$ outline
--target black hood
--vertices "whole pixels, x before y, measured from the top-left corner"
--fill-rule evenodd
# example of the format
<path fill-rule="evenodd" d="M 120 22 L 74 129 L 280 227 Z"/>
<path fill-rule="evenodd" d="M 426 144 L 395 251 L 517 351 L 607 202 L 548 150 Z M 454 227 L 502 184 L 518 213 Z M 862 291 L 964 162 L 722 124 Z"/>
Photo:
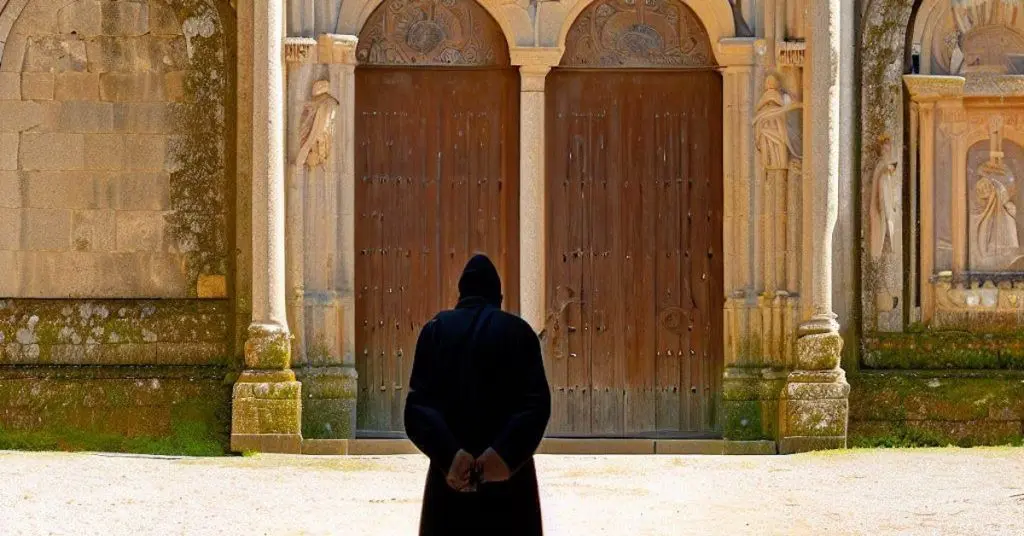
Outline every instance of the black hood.
<path fill-rule="evenodd" d="M 463 271 L 458 284 L 460 296 L 460 303 L 468 299 L 476 298 L 481 299 L 494 306 L 500 306 L 502 301 L 501 286 L 501 280 L 496 268 L 490 259 L 486 255 L 476 254 L 468 261 Z"/>

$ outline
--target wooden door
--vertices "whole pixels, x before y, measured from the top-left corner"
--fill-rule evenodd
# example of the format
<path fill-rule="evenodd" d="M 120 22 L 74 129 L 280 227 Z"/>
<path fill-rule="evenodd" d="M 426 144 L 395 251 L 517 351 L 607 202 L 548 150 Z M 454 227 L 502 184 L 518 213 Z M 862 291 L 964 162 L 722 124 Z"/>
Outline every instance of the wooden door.
<path fill-rule="evenodd" d="M 458 296 L 457 281 L 465 262 L 477 250 L 488 254 L 497 265 L 503 280 L 506 309 L 518 311 L 518 74 L 512 69 L 427 69 L 359 67 L 356 78 L 356 254 L 357 369 L 359 377 L 356 424 L 361 431 L 403 431 L 403 407 L 417 337 L 423 324 L 439 310 L 454 307 Z"/>
<path fill-rule="evenodd" d="M 708 436 L 720 431 L 718 401 L 721 389 L 723 304 L 722 225 L 722 104 L 720 75 L 714 71 L 626 71 L 554 69 L 547 81 L 547 260 L 549 313 L 545 360 L 553 391 L 553 415 L 547 434 L 557 436 Z"/>

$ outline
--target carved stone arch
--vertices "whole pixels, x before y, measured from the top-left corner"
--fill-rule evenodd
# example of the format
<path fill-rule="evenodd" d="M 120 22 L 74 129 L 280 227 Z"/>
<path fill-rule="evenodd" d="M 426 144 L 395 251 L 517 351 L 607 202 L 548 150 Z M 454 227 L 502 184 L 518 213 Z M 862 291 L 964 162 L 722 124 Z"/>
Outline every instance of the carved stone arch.
<path fill-rule="evenodd" d="M 366 4 L 374 7 L 361 26 L 356 58 L 360 64 L 377 65 L 431 66 L 506 66 L 510 64 L 508 33 L 498 18 L 485 5 L 474 0 L 385 0 Z"/>
<path fill-rule="evenodd" d="M 634 0 L 579 0 L 572 5 L 564 20 L 557 44 L 567 51 L 563 59 L 563 66 L 570 55 L 570 35 L 587 14 L 593 13 L 605 6 L 618 11 L 634 10 L 655 11 L 674 8 L 679 10 L 680 17 L 695 22 L 700 28 L 707 46 L 707 60 L 704 65 L 717 65 L 716 46 L 723 39 L 735 36 L 734 16 L 727 2 L 709 2 L 694 0 L 649 0 L 639 3 Z M 651 31 L 647 25 L 639 28 L 622 29 L 619 34 L 624 37 L 627 32 L 631 35 L 625 39 L 633 43 L 624 45 L 630 47 L 642 46 L 646 43 L 655 44 L 659 39 Z M 669 63 L 648 66 L 687 66 Z M 671 39 L 661 38 L 667 44 Z M 567 61 L 575 63 L 572 59 Z"/>

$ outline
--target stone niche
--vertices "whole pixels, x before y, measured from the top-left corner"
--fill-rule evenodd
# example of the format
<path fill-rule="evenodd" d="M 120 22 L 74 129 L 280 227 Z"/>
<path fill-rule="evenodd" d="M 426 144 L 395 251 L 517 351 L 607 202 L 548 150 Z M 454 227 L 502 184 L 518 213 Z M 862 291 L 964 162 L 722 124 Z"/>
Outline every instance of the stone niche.
<path fill-rule="evenodd" d="M 920 220 L 919 281 L 909 283 L 920 290 L 920 322 L 929 327 L 987 331 L 1019 328 L 1024 319 L 1024 214 L 1017 214 L 1024 200 L 1024 110 L 1024 2 L 951 0 L 951 9 L 923 34 L 921 61 L 923 74 L 903 77 L 910 99 L 910 131 L 911 175 L 920 195 L 916 217 Z M 882 212 L 870 222 L 873 228 L 884 227 Z"/>

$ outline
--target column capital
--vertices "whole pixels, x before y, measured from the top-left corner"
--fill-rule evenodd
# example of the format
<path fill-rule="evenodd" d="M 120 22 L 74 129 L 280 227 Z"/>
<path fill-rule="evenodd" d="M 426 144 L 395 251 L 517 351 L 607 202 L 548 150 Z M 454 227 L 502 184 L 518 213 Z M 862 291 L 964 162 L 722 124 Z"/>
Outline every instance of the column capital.
<path fill-rule="evenodd" d="M 301 37 L 288 37 L 284 39 L 285 59 L 289 65 L 296 64 L 310 64 L 317 63 L 318 59 L 317 50 L 317 40 L 311 38 Z"/>
<path fill-rule="evenodd" d="M 358 42 L 358 37 L 353 35 L 331 34 L 323 34 L 318 37 L 320 59 L 320 63 L 331 64 L 356 65 L 356 49 Z"/>
<path fill-rule="evenodd" d="M 715 56 L 718 64 L 724 67 L 729 67 L 752 66 L 756 63 L 758 58 L 765 53 L 757 45 L 764 41 L 754 38 L 723 38 L 717 43 Z"/>
<path fill-rule="evenodd" d="M 519 66 L 522 92 L 540 92 L 544 91 L 545 78 L 551 68 L 559 64 L 564 50 L 559 47 L 517 47 L 510 50 L 512 64 Z"/>

